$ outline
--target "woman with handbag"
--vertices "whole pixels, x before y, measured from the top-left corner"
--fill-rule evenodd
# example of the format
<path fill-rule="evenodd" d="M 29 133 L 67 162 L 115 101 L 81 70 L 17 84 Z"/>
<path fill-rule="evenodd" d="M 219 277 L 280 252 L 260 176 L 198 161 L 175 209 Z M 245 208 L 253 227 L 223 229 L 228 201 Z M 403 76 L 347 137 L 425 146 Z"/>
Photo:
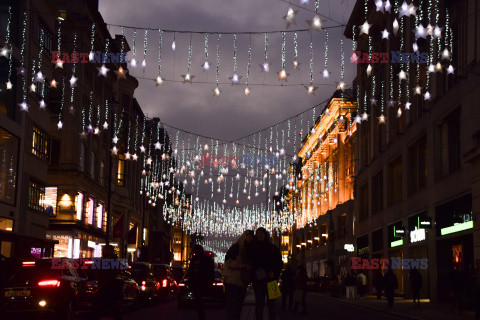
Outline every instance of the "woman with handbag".
<path fill-rule="evenodd" d="M 246 230 L 240 237 L 229 249 L 225 256 L 224 275 L 226 305 L 226 320 L 232 320 L 240 319 L 243 304 L 247 288 L 251 281 L 251 273 L 252 269 L 249 263 L 247 253 L 247 248 L 254 239 L 254 234 L 252 230 Z"/>

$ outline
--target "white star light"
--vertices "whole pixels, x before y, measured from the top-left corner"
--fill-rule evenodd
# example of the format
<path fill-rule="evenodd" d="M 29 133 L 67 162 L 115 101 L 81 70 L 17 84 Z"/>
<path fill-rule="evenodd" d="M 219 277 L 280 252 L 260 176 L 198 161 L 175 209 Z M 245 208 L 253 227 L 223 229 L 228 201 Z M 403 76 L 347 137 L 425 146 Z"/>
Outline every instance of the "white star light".
<path fill-rule="evenodd" d="M 314 86 L 311 82 L 309 86 L 305 86 L 306 90 L 307 90 L 307 94 L 311 95 L 315 95 L 316 88 L 317 89 L 319 88 L 315 86 Z"/>
<path fill-rule="evenodd" d="M 78 78 L 76 78 L 73 74 L 70 80 L 69 79 L 70 84 L 72 87 L 75 86 L 76 82 L 77 82 Z"/>
<path fill-rule="evenodd" d="M 137 154 L 133 154 L 132 156 L 132 160 L 135 161 L 137 161 L 138 157 L 138 155 Z"/>
<path fill-rule="evenodd" d="M 402 114 L 402 111 L 400 107 L 399 107 L 397 111 L 397 117 L 400 118 Z"/>
<path fill-rule="evenodd" d="M 221 92 L 217 86 L 215 89 L 212 89 L 214 98 L 215 97 L 218 97 L 219 96 Z"/>
<path fill-rule="evenodd" d="M 183 79 L 183 84 L 188 83 L 192 84 L 192 81 L 195 76 L 190 74 L 189 72 L 185 73 L 187 74 L 181 75 Z"/>
<path fill-rule="evenodd" d="M 163 80 L 159 74 L 155 80 L 156 86 L 158 86 L 162 84 L 163 84 Z"/>
<path fill-rule="evenodd" d="M 286 29 L 288 29 L 291 24 L 296 25 L 296 16 L 298 12 L 298 10 L 293 10 L 290 6 L 287 13 L 283 18 L 286 22 Z"/>
<path fill-rule="evenodd" d="M 117 147 L 115 146 L 111 149 L 111 153 L 114 155 L 117 155 L 118 151 Z"/>
<path fill-rule="evenodd" d="M 59 120 L 59 123 L 58 121 L 57 126 L 59 130 L 63 128 L 63 124 L 61 120 Z"/>
<path fill-rule="evenodd" d="M 244 92 L 247 97 L 250 93 L 250 91 L 249 87 L 246 87 L 244 91 Z"/>
<path fill-rule="evenodd" d="M 287 82 L 287 78 L 289 74 L 288 75 L 285 69 L 282 69 L 282 70 L 278 72 L 279 81 L 283 80 Z"/>
<path fill-rule="evenodd" d="M 415 89 L 415 94 L 421 94 L 422 88 L 421 87 L 417 85 Z"/>
<path fill-rule="evenodd" d="M 106 120 L 103 125 L 103 129 L 105 130 L 108 129 L 108 124 Z"/>
<path fill-rule="evenodd" d="M 368 76 L 370 76 L 373 68 L 372 67 L 369 63 L 369 65 L 367 67 L 366 71 Z"/>
<path fill-rule="evenodd" d="M 369 34 L 369 30 L 371 26 L 372 25 L 367 22 L 369 21 L 365 21 L 363 25 L 360 26 L 360 32 L 361 30 L 360 34 L 367 34 L 367 35 Z"/>
<path fill-rule="evenodd" d="M 427 90 L 424 95 L 424 99 L 426 100 L 430 100 L 431 99 L 431 95 Z"/>
<path fill-rule="evenodd" d="M 399 24 L 396 18 L 395 18 L 393 22 L 393 31 L 395 35 L 396 35 L 399 29 Z"/>
<path fill-rule="evenodd" d="M 204 71 L 208 71 L 210 69 L 210 65 L 208 61 L 205 61 L 203 65 L 202 66 L 202 67 Z"/>
<path fill-rule="evenodd" d="M 296 60 L 293 61 L 293 66 L 295 70 L 298 70 L 299 69 L 300 63 Z"/>
<path fill-rule="evenodd" d="M 448 69 L 447 67 L 447 73 L 449 74 L 453 74 L 454 72 L 454 67 L 452 65 L 449 65 Z"/>
<path fill-rule="evenodd" d="M 380 124 L 381 123 L 385 123 L 385 117 L 382 113 L 378 118 Z"/>
<path fill-rule="evenodd" d="M 146 164 L 149 165 L 152 163 L 152 158 L 149 157 L 146 161 Z"/>
<path fill-rule="evenodd" d="M 399 79 L 401 80 L 405 80 L 406 78 L 406 72 L 402 70 L 400 70 L 400 72 L 398 74 Z"/>
<path fill-rule="evenodd" d="M 172 42 L 171 49 L 172 47 L 172 51 L 175 51 L 176 47 L 176 43 L 175 40 Z"/>
<path fill-rule="evenodd" d="M 263 72 L 269 72 L 270 69 L 269 68 L 270 66 L 268 62 L 266 60 L 264 63 L 260 65 L 262 73 Z"/>
<path fill-rule="evenodd" d="M 89 61 L 92 61 L 94 58 L 94 54 L 95 53 L 91 52 L 89 54 Z"/>
<path fill-rule="evenodd" d="M 419 24 L 416 29 L 415 36 L 416 34 L 416 38 L 426 38 L 426 31 L 425 27 L 421 24 Z"/>
<path fill-rule="evenodd" d="M 97 127 L 95 127 L 94 130 L 94 134 L 97 135 L 100 133 L 100 129 Z"/>
<path fill-rule="evenodd" d="M 362 121 L 362 117 L 360 115 L 356 115 L 355 119 L 354 117 L 354 122 L 358 124 L 360 124 Z"/>
<path fill-rule="evenodd" d="M 385 12 L 390 12 L 391 8 L 391 4 L 389 0 L 387 0 L 386 2 L 385 0 L 384 9 L 385 7 Z"/>
<path fill-rule="evenodd" d="M 24 111 L 28 112 L 29 106 L 24 100 L 23 102 L 19 104 L 20 107 L 22 111 Z"/>
<path fill-rule="evenodd" d="M 12 89 L 13 86 L 11 82 L 9 80 L 6 84 L 6 89 L 8 90 Z"/>
<path fill-rule="evenodd" d="M 409 110 L 411 105 L 411 103 L 410 102 L 406 102 L 405 106 L 405 110 Z"/>
<path fill-rule="evenodd" d="M 450 53 L 448 49 L 446 47 L 442 52 L 442 59 L 448 60 L 450 57 Z"/>
<path fill-rule="evenodd" d="M 365 112 L 362 114 L 362 121 L 364 121 L 368 120 L 369 115 Z"/>
<path fill-rule="evenodd" d="M 418 48 L 419 50 L 418 45 L 415 41 L 415 43 L 413 43 L 412 47 L 414 52 L 418 52 Z"/>
<path fill-rule="evenodd" d="M 322 23 L 320 18 L 318 14 L 315 14 L 312 20 L 306 20 L 306 21 L 309 25 L 310 26 L 309 31 L 311 32 L 316 31 L 320 31 L 322 26 Z"/>
<path fill-rule="evenodd" d="M 435 72 L 435 66 L 432 64 L 430 64 L 428 68 L 428 72 L 431 73 Z"/>
<path fill-rule="evenodd" d="M 323 78 L 329 78 L 329 71 L 325 68 L 322 73 Z"/>
<path fill-rule="evenodd" d="M 0 56 L 4 56 L 4 57 L 8 58 L 8 56 L 11 50 L 5 45 L 0 51 Z"/>
<path fill-rule="evenodd" d="M 39 103 L 39 108 L 41 109 L 45 109 L 46 105 L 45 101 L 42 99 Z"/>
<path fill-rule="evenodd" d="M 376 0 L 375 3 L 377 13 L 378 11 L 383 12 L 384 12 L 383 3 L 383 1 L 381 0 Z"/>
<path fill-rule="evenodd" d="M 146 150 L 144 146 L 142 145 L 141 144 L 140 149 L 141 153 L 145 153 L 145 149 Z"/>
<path fill-rule="evenodd" d="M 433 36 L 436 38 L 441 38 L 441 28 L 437 26 L 436 25 L 433 31 Z"/>
<path fill-rule="evenodd" d="M 343 91 L 345 90 L 345 84 L 342 80 L 340 83 L 338 83 L 337 89 L 339 89 Z"/>
<path fill-rule="evenodd" d="M 410 14 L 410 6 L 404 1 L 401 6 L 400 15 L 399 13 L 399 18 L 401 18 L 403 16 L 409 16 Z"/>
<path fill-rule="evenodd" d="M 155 149 L 160 150 L 161 149 L 161 145 L 160 142 L 157 141 L 155 144 Z"/>
<path fill-rule="evenodd" d="M 144 70 L 146 66 L 146 63 L 145 59 L 143 60 L 141 65 Z"/>
<path fill-rule="evenodd" d="M 63 68 L 63 66 L 64 62 L 62 60 L 58 59 L 57 59 L 55 63 L 55 68 Z"/>
<path fill-rule="evenodd" d="M 97 67 L 97 69 L 99 72 L 98 76 L 99 75 L 100 76 L 101 75 L 105 77 L 106 77 L 107 73 L 109 70 L 104 64 L 100 67 Z"/>
<path fill-rule="evenodd" d="M 35 92 L 36 90 L 36 86 L 33 82 L 30 86 L 30 88 L 31 92 Z"/>
<path fill-rule="evenodd" d="M 230 81 L 231 79 L 232 85 L 237 84 L 238 84 L 239 81 L 242 77 L 235 73 L 234 73 L 232 77 L 229 78 Z"/>
<path fill-rule="evenodd" d="M 442 66 L 440 62 L 437 62 L 436 66 L 435 67 L 436 71 L 439 72 L 442 70 Z"/>
<path fill-rule="evenodd" d="M 135 58 L 132 58 L 130 62 L 131 67 L 134 67 L 135 68 L 137 64 L 137 62 Z"/>
<path fill-rule="evenodd" d="M 44 76 L 42 72 L 40 70 L 36 75 L 36 81 L 38 82 L 42 82 L 44 80 Z"/>
<path fill-rule="evenodd" d="M 119 140 L 117 136 L 114 136 L 114 138 L 112 140 L 113 143 L 116 144 L 117 144 L 118 140 Z"/>
<path fill-rule="evenodd" d="M 388 39 L 389 35 L 389 33 L 387 29 L 385 28 L 382 32 L 382 39 Z"/>

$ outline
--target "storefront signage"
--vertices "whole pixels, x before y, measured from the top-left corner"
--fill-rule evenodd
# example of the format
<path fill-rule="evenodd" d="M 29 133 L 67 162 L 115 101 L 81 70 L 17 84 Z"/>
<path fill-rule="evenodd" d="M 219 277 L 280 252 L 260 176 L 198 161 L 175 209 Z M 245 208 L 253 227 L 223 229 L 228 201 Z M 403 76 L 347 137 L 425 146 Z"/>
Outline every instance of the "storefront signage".
<path fill-rule="evenodd" d="M 404 237 L 406 234 L 406 228 L 404 227 L 395 227 L 394 225 L 394 236 L 397 237 Z"/>
<path fill-rule="evenodd" d="M 413 243 L 425 240 L 426 238 L 426 233 L 425 229 L 417 229 L 416 227 L 416 229 L 410 232 L 410 242 Z"/>
<path fill-rule="evenodd" d="M 403 239 L 399 239 L 399 240 L 394 241 L 390 243 L 390 245 L 392 248 L 395 247 L 403 245 Z"/>
<path fill-rule="evenodd" d="M 421 229 L 431 229 L 432 227 L 432 221 L 431 217 L 418 217 L 418 228 Z"/>
<path fill-rule="evenodd" d="M 470 229 L 474 228 L 473 227 L 473 221 L 467 221 L 469 222 L 459 223 L 461 224 L 456 224 L 452 226 L 444 228 L 441 229 L 441 234 L 442 236 L 445 235 L 462 231 Z"/>
<path fill-rule="evenodd" d="M 355 248 L 354 250 L 354 245 L 352 244 L 346 244 L 345 243 L 344 248 L 347 252 L 354 252 Z"/>

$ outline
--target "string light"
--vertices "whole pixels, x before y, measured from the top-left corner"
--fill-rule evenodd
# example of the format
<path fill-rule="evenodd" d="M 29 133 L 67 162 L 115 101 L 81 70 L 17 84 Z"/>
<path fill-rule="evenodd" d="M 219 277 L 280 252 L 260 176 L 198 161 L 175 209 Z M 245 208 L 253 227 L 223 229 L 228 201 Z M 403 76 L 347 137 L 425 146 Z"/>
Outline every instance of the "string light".
<path fill-rule="evenodd" d="M 215 89 L 212 90 L 215 97 L 217 97 L 219 96 L 221 92 L 218 87 L 219 83 L 219 79 L 220 63 L 220 44 L 221 34 L 218 34 L 217 40 L 217 44 L 216 59 L 217 57 L 216 64 L 216 85 Z"/>
<path fill-rule="evenodd" d="M 208 71 L 210 69 L 210 65 L 208 61 L 208 35 L 206 32 L 204 35 L 204 54 L 205 56 L 204 63 L 202 66 L 202 67 L 204 71 Z"/>
<path fill-rule="evenodd" d="M 163 33 L 161 29 L 158 30 L 159 34 L 159 44 L 158 63 L 158 74 L 156 79 L 155 80 L 156 86 L 158 86 L 162 84 L 163 82 L 163 80 L 161 76 L 161 67 L 162 49 L 162 35 Z"/>
<path fill-rule="evenodd" d="M 246 81 L 245 85 L 246 85 L 244 93 L 247 97 L 250 93 L 249 82 L 250 69 L 252 53 L 251 40 L 251 35 L 250 38 L 248 50 L 248 57 L 247 66 Z"/>
<path fill-rule="evenodd" d="M 188 83 L 192 84 L 192 81 L 195 76 L 190 74 L 191 59 L 192 51 L 192 34 L 190 34 L 190 39 L 188 52 L 187 67 L 187 73 L 181 76 L 183 79 L 183 84 Z"/>
<path fill-rule="evenodd" d="M 143 70 L 145 70 L 146 64 L 146 60 L 145 60 L 147 52 L 148 40 L 148 29 L 145 29 L 144 38 L 144 45 L 143 58 L 141 66 L 142 66 Z"/>
<path fill-rule="evenodd" d="M 269 68 L 270 66 L 268 62 L 268 33 L 265 33 L 264 36 L 265 39 L 264 44 L 264 61 L 260 66 L 262 72 L 269 72 Z"/>
<path fill-rule="evenodd" d="M 286 83 L 288 75 L 285 69 L 285 32 L 282 32 L 282 38 L 281 57 L 281 65 L 282 69 L 278 72 L 279 81 L 284 80 Z"/>
<path fill-rule="evenodd" d="M 298 40 L 297 42 L 298 35 L 296 31 L 294 34 L 294 56 L 293 65 L 295 70 L 298 70 L 300 65 L 300 63 L 298 61 Z"/>
<path fill-rule="evenodd" d="M 239 80 L 243 77 L 239 76 L 236 72 L 237 68 L 237 44 L 236 46 L 237 40 L 237 36 L 238 35 L 234 34 L 233 47 L 233 58 L 234 68 L 234 72 L 233 76 L 229 78 L 231 80 L 232 84 L 233 85 L 238 84 Z M 218 88 L 218 84 L 217 82 L 217 86 Z"/>
<path fill-rule="evenodd" d="M 132 45 L 133 43 L 132 50 L 132 58 L 130 62 L 131 67 L 135 68 L 137 64 L 137 62 L 135 58 L 136 56 L 136 30 L 135 28 L 133 34 L 133 38 Z"/>
<path fill-rule="evenodd" d="M 324 57 L 325 57 L 324 61 L 325 61 L 323 73 L 323 78 L 329 78 L 329 73 L 327 68 L 328 62 L 328 30 L 325 30 L 325 52 Z"/>

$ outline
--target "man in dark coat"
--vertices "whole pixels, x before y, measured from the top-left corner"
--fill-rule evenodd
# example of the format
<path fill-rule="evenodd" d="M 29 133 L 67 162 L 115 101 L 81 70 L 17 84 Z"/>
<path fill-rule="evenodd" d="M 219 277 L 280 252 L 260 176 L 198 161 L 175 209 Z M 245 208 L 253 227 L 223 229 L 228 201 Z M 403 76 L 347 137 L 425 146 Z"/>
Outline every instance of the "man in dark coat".
<path fill-rule="evenodd" d="M 295 279 L 295 274 L 290 264 L 287 264 L 285 269 L 282 273 L 281 277 L 282 283 L 281 281 L 282 304 L 282 310 L 286 310 L 287 302 L 287 298 L 288 300 L 288 310 L 292 312 L 293 306 L 293 298 L 295 286 L 294 277 Z"/>
<path fill-rule="evenodd" d="M 205 255 L 202 245 L 196 245 L 193 249 L 193 254 L 186 276 L 188 280 L 188 284 L 192 290 L 199 320 L 205 320 L 205 311 L 203 301 L 203 297 L 206 289 L 213 283 L 215 275 L 214 274 L 214 262 L 212 258 Z"/>
<path fill-rule="evenodd" d="M 381 270 L 379 270 L 376 274 L 374 281 L 374 286 L 376 291 L 377 299 L 379 299 L 380 300 L 382 296 L 382 292 L 384 287 L 384 278 L 381 272 Z"/>
<path fill-rule="evenodd" d="M 410 270 L 410 282 L 411 286 L 413 303 L 419 305 L 420 303 L 420 290 L 422 286 L 422 282 L 423 280 L 421 275 L 419 271 L 415 268 L 414 268 Z"/>
<path fill-rule="evenodd" d="M 263 311 L 265 303 L 265 299 L 267 298 L 267 306 L 270 320 L 276 320 L 275 300 L 268 299 L 267 283 L 278 279 L 281 271 L 283 263 L 279 249 L 271 242 L 268 232 L 263 228 L 258 228 L 256 232 L 256 237 L 251 247 L 250 254 L 251 258 L 249 260 L 252 264 L 254 270 L 253 285 L 255 296 L 255 312 L 256 320 L 263 320 Z"/>
<path fill-rule="evenodd" d="M 396 275 L 393 272 L 391 266 L 389 266 L 387 271 L 384 277 L 384 282 L 385 294 L 387 298 L 388 304 L 389 307 L 393 307 L 395 291 L 398 287 L 398 283 Z"/>

